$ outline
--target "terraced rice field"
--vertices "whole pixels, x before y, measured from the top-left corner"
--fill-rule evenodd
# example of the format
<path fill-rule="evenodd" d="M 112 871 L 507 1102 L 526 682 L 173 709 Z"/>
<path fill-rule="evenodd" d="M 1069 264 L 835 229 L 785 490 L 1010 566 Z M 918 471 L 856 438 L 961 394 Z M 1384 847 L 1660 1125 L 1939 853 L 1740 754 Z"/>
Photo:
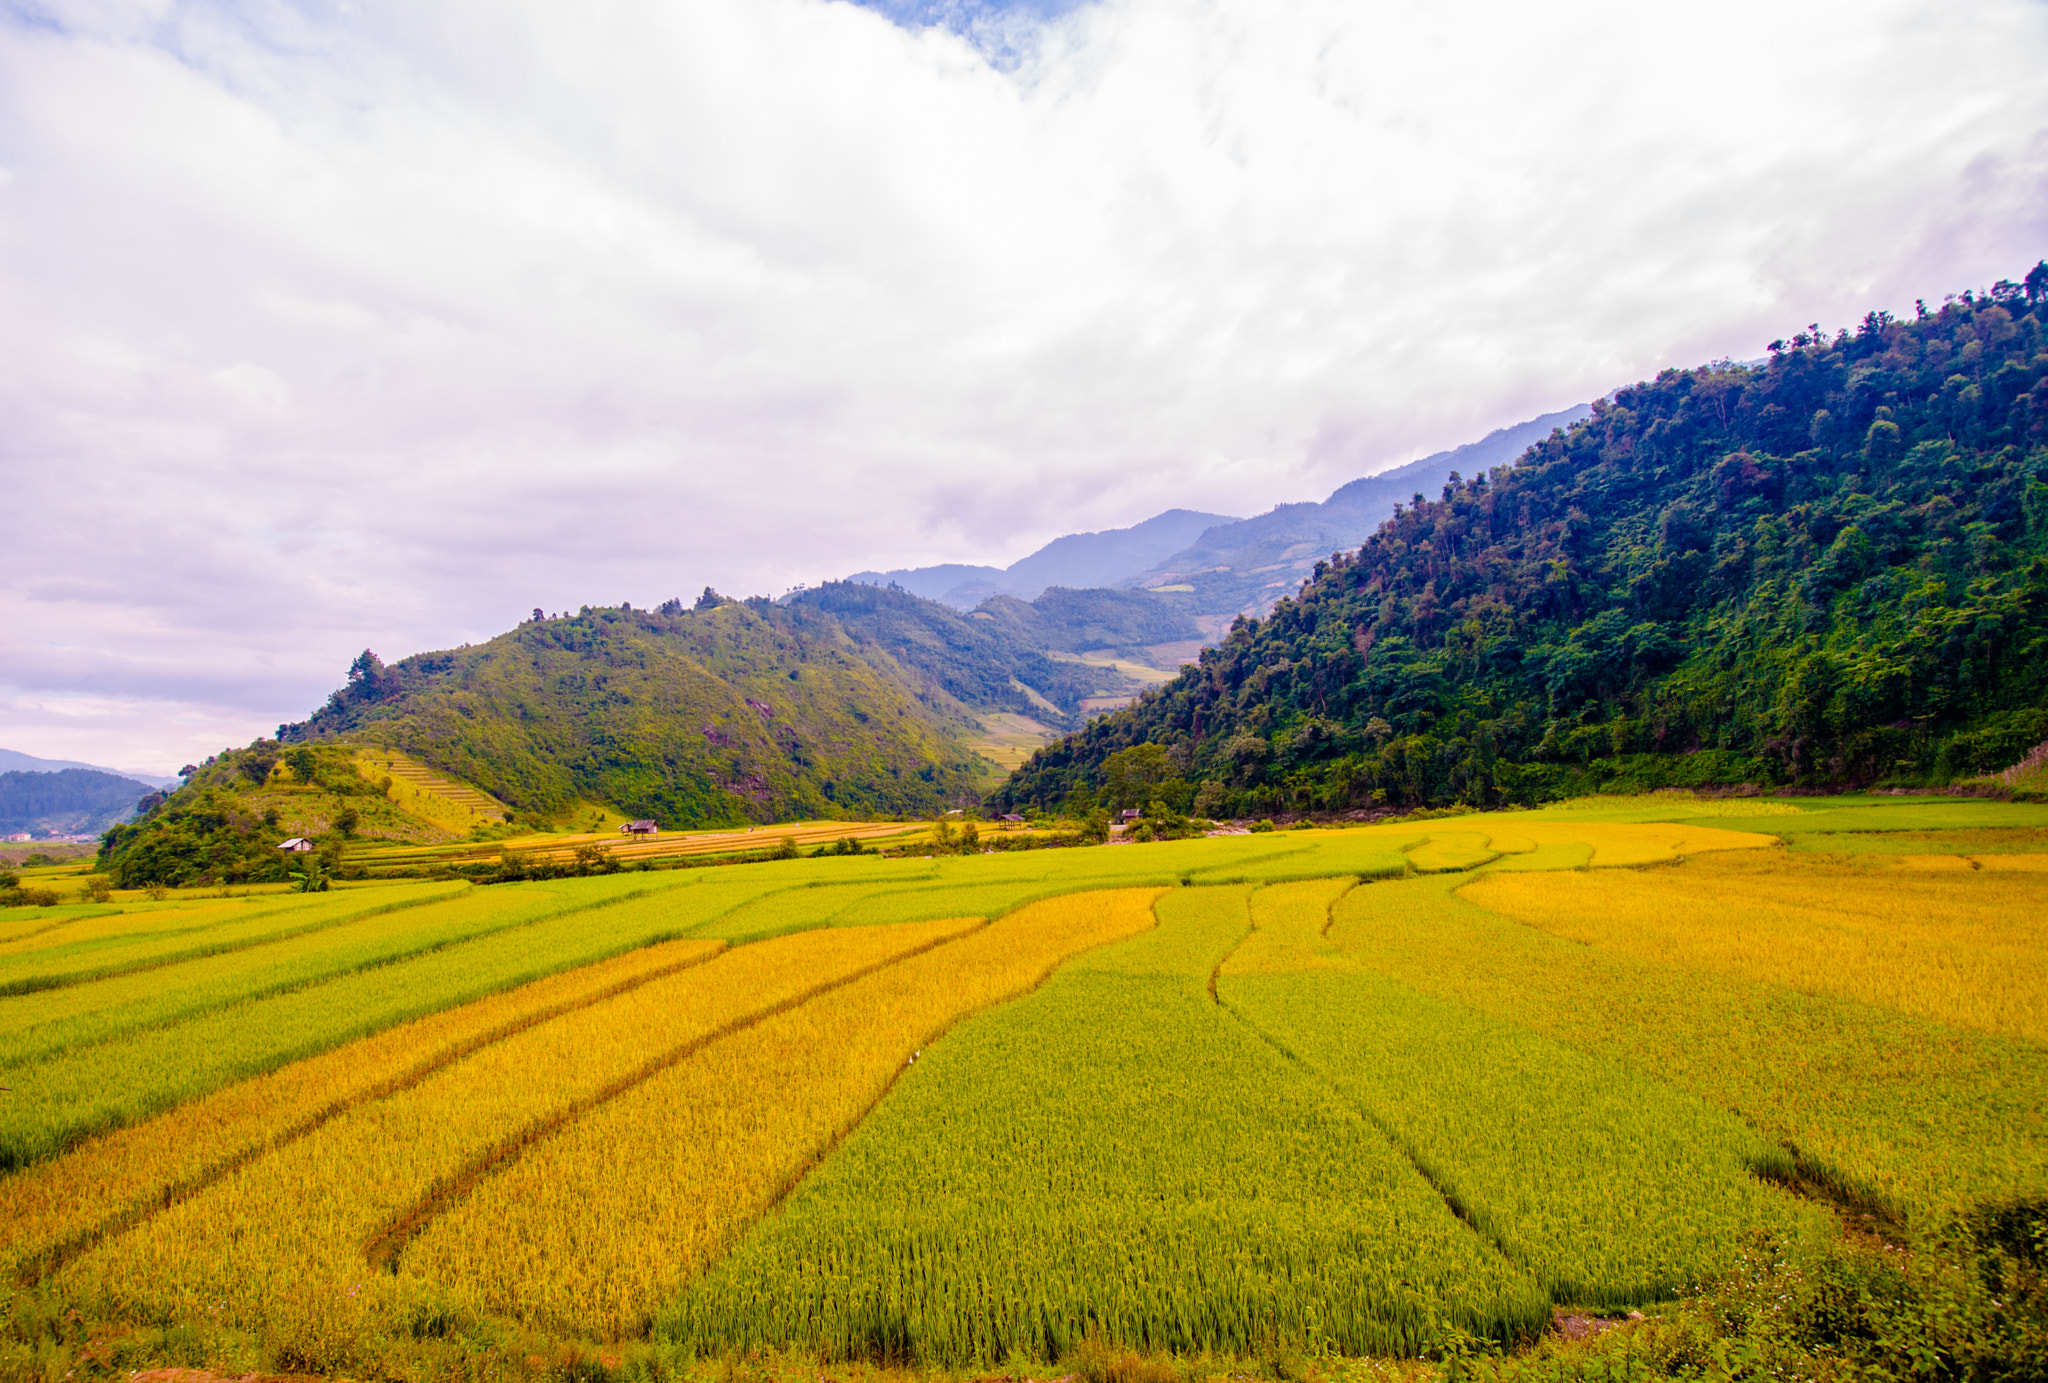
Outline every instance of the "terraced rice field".
<path fill-rule="evenodd" d="M 2040 810 L 1992 803 L 1703 801 L 1665 796 L 1351 829 L 927 860 L 848 857 L 494 886 L 401 883 L 302 896 L 71 908 L 6 924 L 0 952 L 0 1264 L 58 1311 L 170 1332 L 182 1361 L 393 1378 L 482 1372 L 495 1351 L 586 1341 L 673 1361 L 765 1346 L 816 1359 L 1047 1366 L 1092 1343 L 1188 1353 L 1425 1354 L 1458 1339 L 1524 1340 L 1560 1306 L 1620 1309 L 1671 1299 L 1724 1272 L 1759 1231 L 1786 1245 L 1827 1243 L 1849 1211 L 1929 1233 L 1975 1203 L 2048 1194 L 2048 876 L 2037 871 Z"/>

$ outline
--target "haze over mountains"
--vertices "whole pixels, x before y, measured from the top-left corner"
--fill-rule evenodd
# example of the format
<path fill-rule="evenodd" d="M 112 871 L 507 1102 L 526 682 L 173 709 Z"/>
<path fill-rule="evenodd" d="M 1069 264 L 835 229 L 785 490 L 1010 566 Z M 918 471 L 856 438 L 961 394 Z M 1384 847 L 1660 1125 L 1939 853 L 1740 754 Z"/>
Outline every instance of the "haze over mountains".
<path fill-rule="evenodd" d="M 1343 485 L 1324 501 L 1282 504 L 1255 518 L 1239 519 L 1174 508 L 1129 528 L 1063 536 L 1006 568 L 961 564 L 856 573 L 848 579 L 859 584 L 894 585 L 965 611 L 998 594 L 1033 601 L 1049 588 L 1143 588 L 1188 593 L 1187 611 L 1207 618 L 1212 636 L 1236 614 L 1262 614 L 1310 574 L 1316 561 L 1339 549 L 1357 546 L 1414 494 L 1435 495 L 1454 473 L 1469 475 L 1509 462 L 1531 444 L 1590 415 L 1591 405 L 1580 405 L 1496 430 L 1482 439 Z"/>
<path fill-rule="evenodd" d="M 9 749 L 0 748 L 0 772 L 56 773 L 66 770 L 88 770 L 134 780 L 152 787 L 173 787 L 180 781 L 176 777 L 136 772 L 78 761 L 43 758 Z"/>
<path fill-rule="evenodd" d="M 883 572 L 861 571 L 847 578 L 857 584 L 896 585 L 914 594 L 968 611 L 993 595 L 1009 595 L 1030 602 L 1051 586 L 1080 589 L 1132 584 L 1130 578 L 1174 554 L 1206 532 L 1238 521 L 1226 516 L 1174 508 L 1128 528 L 1062 536 L 1006 568 L 964 564 L 947 564 Z"/>

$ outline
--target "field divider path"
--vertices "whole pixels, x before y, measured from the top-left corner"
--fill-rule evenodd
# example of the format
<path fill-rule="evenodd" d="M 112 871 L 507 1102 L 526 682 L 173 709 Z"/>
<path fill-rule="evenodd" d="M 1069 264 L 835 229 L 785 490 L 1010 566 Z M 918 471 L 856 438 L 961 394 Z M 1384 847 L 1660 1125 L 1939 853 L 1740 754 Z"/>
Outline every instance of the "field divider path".
<path fill-rule="evenodd" d="M 1718 1106 L 1605 1056 L 1575 1052 L 1536 1032 L 1437 998 L 1373 972 L 1359 954 L 1371 937 L 1324 941 L 1324 917 L 1301 900 L 1274 899 L 1270 939 L 1256 933 L 1226 961 L 1217 978 L 1220 1000 L 1268 1042 L 1317 1076 L 1383 1132 L 1455 1212 L 1560 1303 L 1614 1309 L 1684 1295 L 1733 1263 L 1748 1231 L 1769 1227 L 1795 1237 L 1831 1232 L 1832 1220 L 1755 1177 L 1753 1168 L 1773 1151 L 1755 1129 Z M 1445 886 L 1416 878 L 1345 898 L 1340 923 L 1400 911 L 1407 899 Z"/>
<path fill-rule="evenodd" d="M 1313 904 L 1322 889 L 1297 884 L 1268 886 L 1251 894 L 1253 926 L 1215 962 L 1207 980 L 1210 999 L 1236 1023 L 1376 1130 L 1391 1148 L 1398 1152 L 1460 1222 L 1499 1256 L 1522 1270 L 1529 1268 L 1500 1236 L 1477 1221 L 1468 1206 L 1407 1141 L 1372 1110 L 1221 995 L 1218 983 L 1225 969 L 1250 945 L 1268 953 L 1259 959 L 1267 965 L 1299 958 L 1300 945 L 1281 948 L 1254 945 L 1260 937 L 1260 912 L 1266 912 L 1266 931 L 1275 930 L 1275 909 L 1270 905 L 1286 894 L 1305 895 Z M 1334 953 L 1325 940 L 1336 919 L 1336 904 L 1362 882 L 1352 879 L 1322 902 L 1322 925 L 1313 931 L 1326 952 Z M 1273 894 L 1264 910 L 1256 906 L 1261 893 Z"/>
<path fill-rule="evenodd" d="M 939 936 L 734 1018 L 655 1057 L 626 1074 L 524 1126 L 454 1172 L 363 1242 L 363 1257 L 374 1266 L 392 1272 L 406 1246 L 442 1214 L 471 1194 L 482 1180 L 513 1161 L 531 1144 L 562 1128 L 711 1045 L 884 970 L 960 940 L 989 925 L 981 919 L 980 927 Z"/>
<path fill-rule="evenodd" d="M 668 942 L 672 958 L 573 996 L 540 1005 L 485 1030 L 459 1039 L 387 1077 L 364 1085 L 323 1104 L 259 1142 L 248 1143 L 157 1189 L 147 1198 L 116 1210 L 32 1255 L 16 1258 L 11 1266 L 15 1280 L 28 1287 L 108 1238 L 126 1231 L 200 1193 L 257 1158 L 292 1145 L 354 1108 L 410 1089 L 451 1064 L 538 1025 L 626 994 L 651 982 L 704 964 L 723 952 L 723 942 Z"/>
<path fill-rule="evenodd" d="M 1203 995 L 1206 978 L 1251 927 L 1244 885 L 1174 889 L 1154 902 L 1156 926 L 1073 958 L 1026 993 L 964 1018 L 889 1081 L 893 1091 L 695 1282 L 687 1283 L 656 1320 L 654 1340 L 695 1358 L 785 1349 L 827 1361 L 872 1360 L 987 1371 L 1018 1355 L 1064 1361 L 1083 1340 L 1148 1351 L 1419 1353 L 1453 1329 L 1504 1342 L 1536 1332 L 1550 1308 L 1530 1280 L 1453 1218 L 1379 1131 Z"/>

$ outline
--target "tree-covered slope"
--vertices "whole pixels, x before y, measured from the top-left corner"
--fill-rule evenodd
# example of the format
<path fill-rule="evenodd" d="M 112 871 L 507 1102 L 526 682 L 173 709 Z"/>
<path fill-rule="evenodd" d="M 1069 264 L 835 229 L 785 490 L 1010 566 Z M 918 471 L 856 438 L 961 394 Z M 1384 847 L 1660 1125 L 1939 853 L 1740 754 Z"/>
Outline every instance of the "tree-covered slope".
<path fill-rule="evenodd" d="M 959 706 L 874 647 L 861 647 L 830 615 L 778 609 L 766 601 L 726 602 L 708 594 L 693 611 L 673 601 L 658 611 L 587 607 L 576 616 L 536 619 L 481 645 L 411 657 L 385 668 L 367 652 L 351 669 L 348 684 L 306 723 L 281 729 L 286 741 L 344 739 L 390 745 L 535 815 L 550 816 L 579 799 L 602 802 L 674 827 L 807 817 L 917 813 L 960 800 L 978 771 L 948 728 Z"/>
<path fill-rule="evenodd" d="M 1097 693 L 1102 675 L 1048 658 L 1043 650 L 1066 646 L 1048 635 L 1063 626 L 1060 616 L 1052 617 L 1053 630 L 958 610 L 904 590 L 846 581 L 827 583 L 790 598 L 784 608 L 791 618 L 819 627 L 835 622 L 863 657 L 875 655 L 914 678 L 926 699 L 949 698 L 965 707 L 1042 714 L 1042 700 L 1069 717 L 1077 717 L 1081 699 Z M 998 596 L 998 600 L 1034 611 L 1036 606 Z M 1039 601 L 1057 603 L 1060 592 L 1047 592 Z"/>
<path fill-rule="evenodd" d="M 70 768 L 54 772 L 0 772 L 0 833 L 96 833 L 133 814 L 138 800 L 155 790 L 149 785 L 120 776 L 89 769 Z"/>
<path fill-rule="evenodd" d="M 1856 331 L 1773 343 L 1767 364 L 1671 370 L 1603 401 L 1589 419 L 1532 446 L 1517 463 L 1419 495 L 1355 552 L 1335 555 L 1265 621 L 1244 621 L 1173 683 L 1034 756 L 993 798 L 1003 806 L 1066 801 L 1100 792 L 1111 753 L 1156 742 L 1211 813 L 1532 799 L 1607 785 L 1936 783 L 2008 764 L 2048 734 L 2048 264 L 1905 321 L 1872 312 Z"/>

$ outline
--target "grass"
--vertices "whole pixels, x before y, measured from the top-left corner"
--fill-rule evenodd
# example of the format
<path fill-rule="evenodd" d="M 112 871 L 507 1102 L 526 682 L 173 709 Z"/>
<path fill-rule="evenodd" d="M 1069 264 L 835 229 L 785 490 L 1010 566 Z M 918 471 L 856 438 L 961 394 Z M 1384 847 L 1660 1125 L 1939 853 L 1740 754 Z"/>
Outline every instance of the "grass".
<path fill-rule="evenodd" d="M 685 1352 L 795 1348 L 828 1360 L 884 1357 L 956 1365 L 1024 1358 L 1059 1360 L 1067 1372 L 1127 1348 L 1181 1352 L 1416 1352 L 1456 1329 L 1507 1339 L 1536 1329 L 1548 1307 L 1529 1282 L 1459 1222 L 1370 1124 L 1218 1009 L 1205 988 L 1212 968 L 1248 930 L 1244 888 L 1181 889 L 1159 900 L 1160 927 L 1072 962 L 1034 995 L 969 1023 L 926 1050 L 895 1093 L 793 1197 L 663 1316 L 656 1333 Z"/>

